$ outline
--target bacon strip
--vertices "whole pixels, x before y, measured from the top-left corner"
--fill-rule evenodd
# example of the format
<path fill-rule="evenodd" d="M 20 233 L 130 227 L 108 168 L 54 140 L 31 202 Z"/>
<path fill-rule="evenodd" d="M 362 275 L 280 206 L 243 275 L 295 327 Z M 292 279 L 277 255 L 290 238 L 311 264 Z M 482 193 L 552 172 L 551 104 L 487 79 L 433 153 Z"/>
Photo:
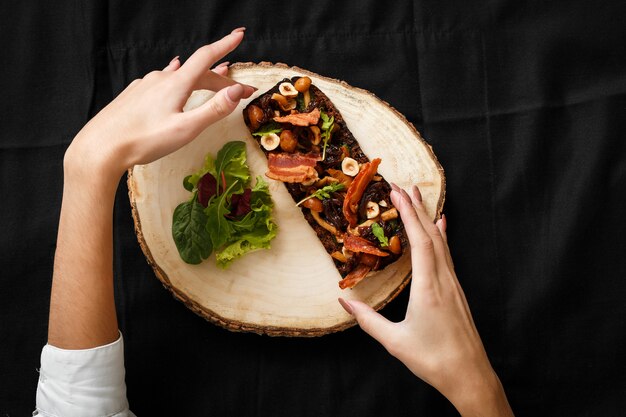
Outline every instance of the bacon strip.
<path fill-rule="evenodd" d="M 366 275 L 371 271 L 371 267 L 364 264 L 359 264 L 356 268 L 351 271 L 343 280 L 339 281 L 339 286 L 341 289 L 352 288 L 362 280 L 364 279 Z"/>
<path fill-rule="evenodd" d="M 298 153 L 291 154 L 285 153 L 268 153 L 268 161 L 269 171 L 265 173 L 267 177 L 284 182 L 294 183 L 298 183 L 317 178 L 317 172 L 315 166 L 320 157 L 316 155 L 305 155 Z"/>
<path fill-rule="evenodd" d="M 308 113 L 296 113 L 281 117 L 274 117 L 273 120 L 279 123 L 289 123 L 295 126 L 306 126 L 317 125 L 320 117 L 320 109 L 316 108 Z"/>
<path fill-rule="evenodd" d="M 389 253 L 382 251 L 369 241 L 361 237 L 346 233 L 343 238 L 344 247 L 348 250 L 355 252 L 359 252 L 378 256 L 382 257 L 390 255 Z"/>
<path fill-rule="evenodd" d="M 373 160 L 373 161 L 363 164 L 359 172 L 350 185 L 347 190 L 346 196 L 343 205 L 343 214 L 348 221 L 351 227 L 355 227 L 358 222 L 357 212 L 359 203 L 367 186 L 376 174 L 379 165 L 381 161 L 380 157 Z"/>

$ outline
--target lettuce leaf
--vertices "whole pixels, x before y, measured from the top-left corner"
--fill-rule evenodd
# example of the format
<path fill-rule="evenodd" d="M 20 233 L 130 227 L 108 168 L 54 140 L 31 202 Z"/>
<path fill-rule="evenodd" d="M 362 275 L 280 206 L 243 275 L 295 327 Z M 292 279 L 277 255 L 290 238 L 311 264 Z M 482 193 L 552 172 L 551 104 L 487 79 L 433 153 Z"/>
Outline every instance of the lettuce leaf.
<path fill-rule="evenodd" d="M 271 240 L 277 235 L 277 225 L 272 221 L 271 212 L 272 214 L 273 203 L 270 197 L 268 184 L 258 175 L 256 185 L 252 188 L 251 197 L 251 211 L 245 215 L 242 219 L 230 222 L 233 232 L 227 246 L 216 252 L 216 260 L 218 265 L 225 269 L 231 262 L 249 252 L 260 249 L 269 248 Z"/>

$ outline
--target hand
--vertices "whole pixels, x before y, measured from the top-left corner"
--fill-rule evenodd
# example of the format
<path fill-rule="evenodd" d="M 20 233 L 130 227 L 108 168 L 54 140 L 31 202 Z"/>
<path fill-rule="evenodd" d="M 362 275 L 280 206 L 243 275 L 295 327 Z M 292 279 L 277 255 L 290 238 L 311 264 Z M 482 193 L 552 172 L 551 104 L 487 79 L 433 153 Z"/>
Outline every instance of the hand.
<path fill-rule="evenodd" d="M 400 360 L 417 376 L 437 389 L 453 403 L 462 415 L 513 415 L 501 385 L 489 362 L 480 337 L 474 323 L 465 297 L 456 276 L 447 242 L 445 216 L 433 224 L 425 210 L 419 189 L 413 186 L 411 199 L 405 191 L 392 184 L 391 198 L 401 215 L 411 247 L 412 269 L 412 280 L 408 307 L 404 321 L 392 323 L 363 302 L 339 299 L 345 309 L 355 316 L 361 328 L 381 343 L 391 354 Z"/>
<path fill-rule="evenodd" d="M 207 126 L 231 113 L 241 99 L 249 97 L 256 89 L 235 82 L 224 76 L 228 68 L 222 64 L 213 71 L 208 70 L 214 63 L 233 50 L 242 42 L 244 28 L 234 30 L 231 34 L 214 43 L 198 49 L 182 66 L 177 56 L 161 71 L 153 71 L 141 79 L 133 81 L 120 95 L 89 122 L 78 134 L 68 149 L 65 160 L 66 166 L 77 169 L 80 174 L 93 173 L 99 169 L 104 170 L 104 174 L 119 178 L 125 170 L 137 164 L 146 164 L 177 150 L 192 140 Z M 208 89 L 218 92 L 215 96 L 199 108 L 186 112 L 181 111 L 192 91 L 198 89 Z"/>
<path fill-rule="evenodd" d="M 64 163 L 64 186 L 51 295 L 48 343 L 66 349 L 84 349 L 111 343 L 119 337 L 114 297 L 113 278 L 112 223 L 115 194 L 121 174 L 132 165 L 149 163 L 178 149 L 192 140 L 207 126 L 232 112 L 242 98 L 249 97 L 256 89 L 235 82 L 225 77 L 228 68 L 223 63 L 210 72 L 211 65 L 238 46 L 243 38 L 243 29 L 238 29 L 219 41 L 198 49 L 182 66 L 177 57 L 161 71 L 155 71 L 132 83 L 80 131 L 66 152 Z M 218 92 L 211 100 L 194 110 L 183 112 L 183 106 L 194 89 L 210 89 Z"/>

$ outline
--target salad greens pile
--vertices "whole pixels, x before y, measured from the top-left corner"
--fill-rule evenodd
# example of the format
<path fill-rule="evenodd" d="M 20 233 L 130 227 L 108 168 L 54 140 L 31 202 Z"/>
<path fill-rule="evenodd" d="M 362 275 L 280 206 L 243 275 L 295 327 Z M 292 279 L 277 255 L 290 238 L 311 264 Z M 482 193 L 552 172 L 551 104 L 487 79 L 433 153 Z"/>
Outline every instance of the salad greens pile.
<path fill-rule="evenodd" d="M 241 141 L 234 141 L 225 144 L 214 159 L 210 154 L 206 156 L 203 168 L 183 179 L 183 187 L 192 193 L 191 199 L 178 205 L 173 214 L 172 232 L 175 243 L 181 258 L 189 264 L 199 264 L 215 250 L 217 264 L 224 268 L 237 258 L 251 251 L 270 247 L 270 242 L 276 235 L 278 229 L 271 216 L 273 205 L 270 195 L 268 185 L 259 175 L 256 179 L 256 184 L 251 188 L 249 168 L 246 163 L 245 143 Z"/>

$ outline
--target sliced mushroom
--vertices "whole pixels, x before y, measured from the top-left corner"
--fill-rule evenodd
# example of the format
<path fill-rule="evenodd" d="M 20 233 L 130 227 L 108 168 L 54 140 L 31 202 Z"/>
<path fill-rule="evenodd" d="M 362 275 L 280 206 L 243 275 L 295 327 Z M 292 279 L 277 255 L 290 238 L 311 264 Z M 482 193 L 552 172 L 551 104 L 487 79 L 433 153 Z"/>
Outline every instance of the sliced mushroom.
<path fill-rule="evenodd" d="M 262 136 L 260 142 L 264 149 L 268 151 L 274 150 L 275 149 L 279 146 L 280 142 L 280 138 L 277 134 L 273 133 L 269 133 Z"/>
<path fill-rule="evenodd" d="M 359 173 L 360 167 L 358 163 L 355 159 L 348 157 L 347 157 L 343 159 L 342 164 L 342 172 L 347 175 L 353 177 L 357 175 Z"/>
<path fill-rule="evenodd" d="M 334 234 L 335 235 L 339 234 L 338 233 L 337 229 L 333 226 L 320 217 L 319 213 L 316 212 L 311 210 L 310 212 L 312 216 L 319 225 L 328 231 Z"/>
<path fill-rule="evenodd" d="M 346 257 L 343 253 L 338 251 L 334 251 L 331 255 L 331 257 L 343 263 L 345 263 L 347 262 L 347 258 Z"/>
<path fill-rule="evenodd" d="M 272 100 L 276 101 L 279 105 L 280 108 L 284 111 L 288 111 L 296 109 L 297 105 L 297 103 L 295 99 L 289 98 L 277 93 L 273 93 L 271 97 Z"/>
<path fill-rule="evenodd" d="M 388 206 L 385 200 L 382 200 L 378 202 L 378 204 L 380 207 L 387 208 Z"/>

